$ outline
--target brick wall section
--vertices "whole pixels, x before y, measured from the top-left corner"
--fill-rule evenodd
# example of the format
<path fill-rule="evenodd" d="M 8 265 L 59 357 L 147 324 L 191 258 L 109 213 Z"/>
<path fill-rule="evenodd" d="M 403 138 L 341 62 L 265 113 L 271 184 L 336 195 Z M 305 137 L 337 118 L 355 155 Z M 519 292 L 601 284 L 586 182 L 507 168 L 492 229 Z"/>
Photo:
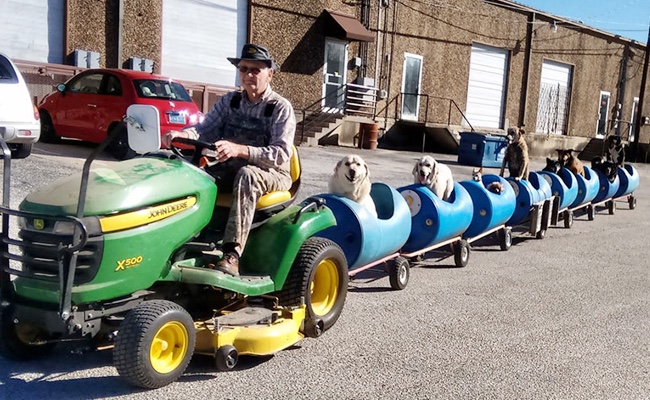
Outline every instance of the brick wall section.
<path fill-rule="evenodd" d="M 359 6 L 350 6 L 336 0 L 314 1 L 274 0 L 254 0 L 252 4 L 251 10 L 252 34 L 250 41 L 267 45 L 280 66 L 280 71 L 274 78 L 273 88 L 291 100 L 295 109 L 303 108 L 322 98 L 322 91 L 325 37 L 324 30 L 323 10 L 328 9 L 359 17 L 360 11 Z M 349 48 L 349 57 L 355 57 L 358 53 L 358 43 L 352 42 Z M 348 70 L 348 80 L 354 80 L 357 76 Z"/>
<path fill-rule="evenodd" d="M 525 67 L 528 20 L 531 12 L 512 9 L 513 2 L 504 1 L 502 7 L 479 0 L 391 0 L 389 7 L 381 10 L 381 23 L 377 26 L 380 1 L 370 0 L 369 28 L 379 40 L 367 45 L 366 76 L 377 79 L 376 84 L 390 93 L 387 101 L 379 102 L 378 109 L 387 108 L 387 118 L 395 117 L 396 104 L 401 88 L 404 52 L 415 53 L 424 56 L 422 93 L 453 99 L 463 111 L 466 107 L 470 57 L 472 43 L 480 43 L 509 50 L 511 54 L 504 116 L 512 125 L 525 124 L 528 131 L 533 131 L 536 123 L 542 61 L 547 59 L 574 65 L 568 133 L 579 137 L 594 137 L 596 129 L 600 90 L 611 92 L 610 114 L 616 103 L 622 103 L 622 120 L 630 121 L 632 99 L 639 94 L 645 47 L 619 38 L 560 20 L 556 33 L 550 28 L 553 16 L 536 13 L 527 89 Z M 273 82 L 274 88 L 292 102 L 297 111 L 322 98 L 322 81 L 325 36 L 323 10 L 333 10 L 361 18 L 361 3 L 336 0 L 250 0 L 250 40 L 268 46 L 281 67 Z M 76 47 L 101 53 L 101 66 L 117 67 L 133 56 L 154 59 L 158 73 L 161 56 L 162 2 L 155 0 L 124 0 L 124 16 L 122 57 L 118 60 L 117 47 L 119 2 L 115 0 L 68 0 L 67 52 L 71 54 Z M 429 121 L 447 123 L 449 101 L 432 99 L 428 108 Z M 631 57 L 628 63 L 628 79 L 624 97 L 619 99 L 618 83 L 625 46 L 630 46 Z M 360 54 L 360 42 L 350 42 L 349 59 Z M 650 127 L 641 128 L 640 142 L 650 142 Z M 460 124 L 461 116 L 452 109 L 451 124 Z M 649 115 L 650 94 L 647 90 L 644 115 Z M 348 82 L 356 79 L 357 70 L 348 71 Z M 379 69 L 374 70 L 378 45 Z M 527 104 L 525 116 L 522 107 L 523 103 Z"/>
<path fill-rule="evenodd" d="M 536 13 L 527 91 L 523 86 L 526 81 L 525 63 L 529 12 L 491 5 L 479 0 L 430 1 L 414 0 L 392 0 L 389 8 L 383 9 L 381 24 L 377 26 L 378 1 L 371 1 L 370 30 L 379 36 L 379 41 L 368 45 L 367 76 L 376 77 L 378 86 L 388 91 L 390 104 L 381 101 L 377 109 L 388 108 L 388 118 L 393 117 L 401 88 L 404 53 L 415 53 L 424 56 L 422 93 L 453 99 L 463 111 L 466 107 L 470 57 L 472 43 L 479 43 L 510 50 L 510 60 L 504 117 L 513 125 L 524 124 L 529 131 L 535 130 L 542 63 L 545 58 L 574 66 L 568 130 L 569 135 L 594 137 L 596 128 L 600 90 L 611 92 L 611 109 L 618 102 L 622 103 L 622 120 L 630 120 L 632 98 L 638 96 L 644 47 L 632 44 L 633 60 L 629 62 L 627 85 L 624 98 L 618 99 L 617 85 L 624 48 L 630 42 L 559 22 L 555 33 L 551 28 L 552 19 Z M 252 40 L 269 45 L 283 69 L 275 78 L 275 87 L 292 101 L 298 110 L 321 97 L 324 40 L 322 22 L 317 18 L 325 8 L 360 17 L 360 6 L 338 1 L 320 1 L 298 2 L 290 0 L 256 0 L 251 3 Z M 428 113 L 430 122 L 447 123 L 450 101 L 431 98 Z M 359 42 L 351 42 L 349 58 L 358 55 Z M 460 114 L 452 109 L 451 124 L 460 124 L 462 119 Z M 375 51 L 378 43 L 381 62 L 375 75 Z M 643 127 L 640 141 L 647 142 L 650 138 L 650 129 Z M 522 110 L 524 92 L 527 106 L 525 116 Z M 347 81 L 355 80 L 356 76 L 352 71 Z M 419 112 L 424 115 L 424 99 Z"/>
<path fill-rule="evenodd" d="M 124 0 L 122 57 L 118 60 L 119 14 L 119 2 L 115 0 L 68 0 L 68 32 L 66 52 L 70 55 L 76 49 L 80 49 L 99 52 L 101 56 L 100 66 L 112 68 L 121 67 L 131 57 L 140 57 L 154 60 L 156 72 L 160 72 L 162 24 L 162 2 L 158 0 Z"/>

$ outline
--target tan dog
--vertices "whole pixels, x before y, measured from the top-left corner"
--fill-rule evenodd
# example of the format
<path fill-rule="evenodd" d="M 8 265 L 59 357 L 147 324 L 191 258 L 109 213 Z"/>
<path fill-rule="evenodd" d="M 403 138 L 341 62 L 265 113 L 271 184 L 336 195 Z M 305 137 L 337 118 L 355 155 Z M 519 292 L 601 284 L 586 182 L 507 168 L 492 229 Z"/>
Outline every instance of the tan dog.
<path fill-rule="evenodd" d="M 562 166 L 568 169 L 574 173 L 574 174 L 584 176 L 584 167 L 581 161 L 576 157 L 572 155 L 573 149 L 563 150 L 565 149 L 556 149 L 558 156 L 558 160 Z"/>
<path fill-rule="evenodd" d="M 348 198 L 366 207 L 370 213 L 376 217 L 377 213 L 374 203 L 370 195 L 371 185 L 369 177 L 369 170 L 365 161 L 359 155 L 347 155 L 338 161 L 329 182 L 329 191 L 334 194 Z"/>
<path fill-rule="evenodd" d="M 446 200 L 449 198 L 453 189 L 453 176 L 451 171 L 448 166 L 438 162 L 431 156 L 422 156 L 416 163 L 413 169 L 412 173 L 414 177 L 414 183 L 419 183 L 428 187 L 441 199 Z"/>
<path fill-rule="evenodd" d="M 507 165 L 510 177 L 514 177 L 516 180 L 521 179 L 528 180 L 529 170 L 529 157 L 527 144 L 524 138 L 525 131 L 521 128 L 510 128 L 508 131 L 508 136 L 510 143 L 506 150 L 500 172 L 499 176 L 503 176 L 506 165 Z"/>

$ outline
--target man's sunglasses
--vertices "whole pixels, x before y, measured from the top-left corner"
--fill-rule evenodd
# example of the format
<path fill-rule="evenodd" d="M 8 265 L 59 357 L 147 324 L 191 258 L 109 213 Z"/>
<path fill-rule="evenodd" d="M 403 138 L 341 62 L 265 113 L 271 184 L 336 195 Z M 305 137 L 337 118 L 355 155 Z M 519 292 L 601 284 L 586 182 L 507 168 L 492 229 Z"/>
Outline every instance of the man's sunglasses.
<path fill-rule="evenodd" d="M 262 70 L 262 69 L 254 67 L 250 68 L 245 66 L 242 66 L 238 67 L 239 72 L 243 74 L 251 73 L 253 75 L 258 75 Z"/>

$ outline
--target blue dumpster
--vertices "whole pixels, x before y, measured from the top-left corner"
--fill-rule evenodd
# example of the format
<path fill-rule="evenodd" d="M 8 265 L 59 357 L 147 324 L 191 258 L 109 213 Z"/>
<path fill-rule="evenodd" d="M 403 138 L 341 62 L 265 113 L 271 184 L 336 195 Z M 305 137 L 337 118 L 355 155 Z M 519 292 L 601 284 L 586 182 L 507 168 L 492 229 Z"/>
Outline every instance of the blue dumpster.
<path fill-rule="evenodd" d="M 458 163 L 460 164 L 481 167 L 500 167 L 503 161 L 508 142 L 506 135 L 497 135 L 485 134 L 474 132 L 461 132 L 460 135 L 461 138 L 458 153 Z"/>

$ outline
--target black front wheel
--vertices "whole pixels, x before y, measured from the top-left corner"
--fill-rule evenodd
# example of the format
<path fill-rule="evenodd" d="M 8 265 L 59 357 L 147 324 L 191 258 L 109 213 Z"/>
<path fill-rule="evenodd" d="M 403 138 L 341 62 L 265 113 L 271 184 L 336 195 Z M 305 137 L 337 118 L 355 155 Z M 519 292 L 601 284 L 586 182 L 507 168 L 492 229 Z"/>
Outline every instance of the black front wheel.
<path fill-rule="evenodd" d="M 6 359 L 17 361 L 27 361 L 37 359 L 47 355 L 54 349 L 56 343 L 49 341 L 52 338 L 44 331 L 31 323 L 23 322 L 19 322 L 14 319 L 11 307 L 5 308 L 0 307 L 0 356 Z"/>
<path fill-rule="evenodd" d="M 113 358 L 115 366 L 119 374 L 130 383 L 136 386 L 149 389 L 160 388 L 173 382 L 181 376 L 190 362 L 195 346 L 195 332 L 194 323 L 190 315 L 178 304 L 164 300 L 154 300 L 145 302 L 128 312 L 119 329 L 113 352 Z"/>
<path fill-rule="evenodd" d="M 344 307 L 348 286 L 348 269 L 345 255 L 339 246 L 331 240 L 317 237 L 311 237 L 304 242 L 298 253 L 282 290 L 277 294 L 282 306 L 300 306 L 303 298 L 306 308 L 307 318 L 322 320 L 324 331 L 332 327 L 339 317 Z"/>

